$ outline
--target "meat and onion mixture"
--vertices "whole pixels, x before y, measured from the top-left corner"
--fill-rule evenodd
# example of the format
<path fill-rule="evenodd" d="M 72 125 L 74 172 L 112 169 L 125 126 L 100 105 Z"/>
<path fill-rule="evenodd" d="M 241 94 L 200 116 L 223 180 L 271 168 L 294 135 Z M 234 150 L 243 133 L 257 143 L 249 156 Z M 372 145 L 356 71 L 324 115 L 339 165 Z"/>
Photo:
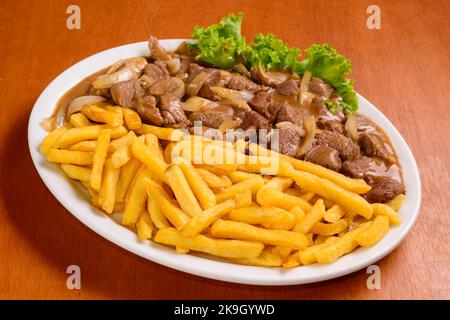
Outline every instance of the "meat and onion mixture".
<path fill-rule="evenodd" d="M 399 163 L 387 135 L 369 119 L 355 112 L 348 100 L 348 92 L 339 85 L 331 85 L 332 76 L 313 68 L 306 67 L 301 73 L 288 68 L 281 69 L 274 64 L 252 63 L 258 57 L 255 52 L 245 55 L 245 50 L 228 66 L 202 58 L 201 36 L 198 45 L 183 43 L 175 52 L 168 52 L 161 47 L 157 39 L 152 36 L 148 42 L 150 56 L 124 60 L 90 77 L 72 89 L 60 103 L 65 117 L 79 110 L 83 104 L 101 102 L 107 100 L 123 107 L 136 110 L 143 122 L 158 126 L 192 130 L 195 121 L 201 121 L 203 132 L 212 132 L 208 129 L 223 131 L 230 129 L 255 130 L 266 129 L 269 144 L 274 130 L 278 128 L 279 152 L 288 156 L 308 161 L 341 173 L 349 177 L 363 179 L 373 188 L 362 196 L 372 203 L 384 203 L 405 192 Z M 307 51 L 311 60 L 319 49 L 315 48 Z M 268 42 L 278 39 L 259 39 Z M 334 59 L 343 58 L 335 53 Z M 284 55 L 286 60 L 291 51 Z"/>

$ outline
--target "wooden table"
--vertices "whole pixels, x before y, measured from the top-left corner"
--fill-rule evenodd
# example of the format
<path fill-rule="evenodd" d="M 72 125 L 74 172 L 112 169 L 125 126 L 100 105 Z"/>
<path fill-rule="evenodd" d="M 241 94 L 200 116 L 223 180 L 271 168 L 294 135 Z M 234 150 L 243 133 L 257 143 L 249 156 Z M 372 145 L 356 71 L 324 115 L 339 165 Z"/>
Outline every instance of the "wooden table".
<path fill-rule="evenodd" d="M 220 1 L 209 4 L 203 0 L 179 1 L 46 1 L 2 0 L 0 4 L 0 173 L 0 298 L 77 299 L 130 298 L 159 299 L 163 298 L 186 299 L 196 298 L 241 299 L 357 299 L 450 298 L 449 194 L 450 176 L 450 7 L 447 1 L 342 1 Z M 159 38 L 187 38 L 195 24 L 205 25 L 215 22 L 228 12 L 245 11 L 243 33 L 251 40 L 257 32 L 272 32 L 293 46 L 304 48 L 310 44 L 328 42 L 352 60 L 357 90 L 382 110 L 404 136 L 416 157 L 421 172 L 423 192 L 421 215 L 411 233 L 393 253 L 378 263 L 382 274 L 382 290 L 370 290 L 366 288 L 367 273 L 363 270 L 341 278 L 317 284 L 282 287 L 264 287 L 239 285 L 204 279 L 167 268 L 138 257 L 105 240 L 83 225 L 61 206 L 42 183 L 32 163 L 27 147 L 27 124 L 29 114 L 38 95 L 54 77 L 79 60 L 105 49 L 128 43 L 145 40 L 151 33 Z M 66 25 L 66 9 L 73 2 L 81 7 L 81 30 L 67 30 Z M 68 290 L 66 286 L 66 267 L 72 264 L 80 265 L 82 290 Z M 381 7 L 381 30 L 370 30 L 366 27 L 367 7 L 374 2 Z"/>

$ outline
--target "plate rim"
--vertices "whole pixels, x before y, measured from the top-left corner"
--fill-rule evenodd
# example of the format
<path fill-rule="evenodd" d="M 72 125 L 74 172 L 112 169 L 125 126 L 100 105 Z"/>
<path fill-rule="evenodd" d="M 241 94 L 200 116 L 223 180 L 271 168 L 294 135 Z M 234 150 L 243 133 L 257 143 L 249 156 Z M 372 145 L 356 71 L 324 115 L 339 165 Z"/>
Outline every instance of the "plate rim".
<path fill-rule="evenodd" d="M 329 265 L 319 265 L 303 266 L 290 270 L 285 270 L 281 268 L 268 268 L 239 265 L 200 257 L 195 255 L 179 255 L 173 250 L 149 241 L 141 242 L 135 239 L 135 243 L 129 243 L 130 236 L 123 233 L 124 238 L 117 236 L 111 224 L 105 221 L 105 225 L 94 225 L 94 219 L 71 204 L 63 193 L 65 188 L 59 189 L 46 170 L 58 166 L 51 164 L 40 163 L 44 157 L 38 152 L 39 142 L 36 130 L 44 131 L 40 125 L 46 100 L 57 100 L 68 90 L 86 76 L 100 69 L 86 68 L 83 76 L 77 75 L 78 69 L 82 69 L 86 65 L 98 63 L 98 59 L 108 60 L 124 52 L 126 56 L 130 50 L 128 57 L 137 56 L 133 53 L 142 52 L 147 46 L 147 42 L 143 41 L 115 47 L 99 52 L 81 60 L 65 70 L 50 82 L 37 99 L 30 114 L 28 125 L 28 144 L 33 163 L 40 177 L 53 196 L 76 218 L 90 229 L 104 238 L 130 252 L 149 260 L 167 267 L 199 276 L 216 280 L 244 284 L 278 286 L 303 284 L 323 281 L 343 276 L 364 268 L 383 258 L 395 249 L 404 239 L 416 222 L 420 212 L 422 193 L 421 181 L 418 167 L 414 156 L 405 140 L 398 130 L 384 114 L 374 105 L 358 93 L 360 105 L 368 105 L 369 111 L 386 124 L 388 128 L 382 127 L 386 131 L 394 133 L 396 144 L 400 144 L 403 152 L 402 157 L 408 159 L 411 174 L 416 182 L 414 188 L 408 187 L 407 197 L 412 207 L 411 217 L 406 226 L 400 225 L 401 231 L 395 238 L 393 243 L 387 245 L 387 248 L 375 250 L 392 233 L 393 227 L 381 242 L 370 248 L 360 248 L 348 255 Z M 343 260 L 353 260 L 348 258 L 366 254 L 368 250 L 375 253 L 361 261 L 352 263 L 348 268 L 341 268 L 333 271 L 335 264 Z M 163 46 L 172 48 L 183 41 L 193 41 L 190 39 L 165 39 L 160 41 Z M 307 268 L 314 276 L 302 277 L 302 273 L 293 277 L 288 275 L 292 270 Z M 87 203 L 93 216 L 101 212 Z M 72 78 L 68 83 L 59 83 L 67 77 Z M 117 226 L 131 233 L 132 231 L 118 224 Z M 405 176 L 405 165 L 401 161 L 404 178 Z M 408 198 L 410 192 L 414 195 L 415 199 Z M 194 262 L 194 266 L 186 267 L 189 262 Z M 74 183 L 70 182 L 68 187 L 73 189 Z M 57 98 L 50 98 L 55 95 L 53 91 L 57 92 Z M 54 106 L 47 106 L 50 110 L 50 114 Z M 394 136 L 388 135 L 392 143 Z M 228 270 L 222 272 L 220 266 Z M 104 215 L 109 221 L 113 219 Z M 144 248 L 152 248 L 151 252 Z M 399 149 L 394 147 L 398 154 Z M 114 231 L 108 230 L 109 226 Z M 104 66 L 112 64 L 108 62 Z M 268 274 L 274 276 L 268 278 Z M 64 180 L 69 181 L 62 175 Z M 326 272 L 321 274 L 321 270 Z"/>

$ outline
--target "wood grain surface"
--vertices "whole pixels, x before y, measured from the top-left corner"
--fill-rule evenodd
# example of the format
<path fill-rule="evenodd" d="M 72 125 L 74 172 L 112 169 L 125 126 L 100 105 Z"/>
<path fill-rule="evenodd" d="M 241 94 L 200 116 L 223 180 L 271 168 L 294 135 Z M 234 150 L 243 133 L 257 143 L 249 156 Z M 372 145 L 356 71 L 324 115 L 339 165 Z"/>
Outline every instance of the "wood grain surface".
<path fill-rule="evenodd" d="M 423 299 L 450 298 L 449 196 L 450 174 L 450 6 L 448 1 L 401 0 L 351 1 L 208 1 L 202 0 L 180 1 L 91 1 L 87 0 L 47 1 L 1 0 L 0 6 L 0 298 L 63 299 L 164 299 L 216 298 L 221 299 Z M 243 33 L 251 40 L 257 32 L 272 32 L 294 46 L 305 49 L 309 44 L 328 42 L 352 61 L 357 90 L 382 110 L 404 136 L 416 157 L 421 173 L 423 192 L 421 214 L 412 231 L 395 251 L 378 263 L 382 274 L 382 289 L 368 290 L 366 284 L 368 274 L 363 270 L 341 278 L 316 284 L 282 287 L 264 287 L 232 284 L 200 278 L 161 266 L 136 256 L 103 239 L 78 221 L 57 202 L 40 179 L 31 161 L 27 143 L 27 123 L 30 112 L 39 94 L 53 78 L 73 64 L 94 53 L 123 44 L 145 40 L 152 34 L 159 38 L 187 38 L 195 24 L 205 25 L 215 22 L 228 12 L 245 11 Z M 66 267 L 72 264 L 81 266 L 81 290 L 68 290 L 66 286 Z M 81 30 L 66 29 L 66 9 L 71 3 L 81 7 Z M 372 3 L 381 7 L 381 30 L 369 30 L 366 26 L 367 8 Z"/>

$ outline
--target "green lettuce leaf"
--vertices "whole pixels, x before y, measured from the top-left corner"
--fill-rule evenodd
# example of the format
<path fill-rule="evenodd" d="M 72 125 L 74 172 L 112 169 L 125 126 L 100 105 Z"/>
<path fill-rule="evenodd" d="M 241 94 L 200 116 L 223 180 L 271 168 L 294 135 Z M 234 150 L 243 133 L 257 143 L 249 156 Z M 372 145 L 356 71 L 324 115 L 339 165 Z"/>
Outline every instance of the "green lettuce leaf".
<path fill-rule="evenodd" d="M 277 38 L 272 34 L 269 33 L 265 35 L 260 33 L 256 36 L 252 45 L 244 45 L 239 48 L 239 53 L 248 67 L 261 68 L 267 70 L 279 70 L 292 69 L 296 62 L 296 58 L 300 54 L 300 50 L 296 48 L 290 48 L 281 40 Z"/>
<path fill-rule="evenodd" d="M 198 40 L 198 43 L 193 45 L 200 53 L 196 56 L 196 60 L 201 60 L 219 67 L 228 69 L 233 67 L 237 63 L 236 54 L 239 47 L 245 45 L 245 38 L 241 37 L 241 25 L 243 17 L 243 13 L 231 14 L 225 17 L 217 24 L 213 24 L 204 28 L 197 25 L 194 29 L 192 35 L 193 38 Z"/>
<path fill-rule="evenodd" d="M 342 109 L 347 114 L 354 113 L 358 108 L 358 102 L 356 94 L 353 88 L 354 80 L 347 77 L 351 74 L 351 62 L 343 56 L 337 53 L 336 50 L 327 44 L 319 45 L 315 44 L 307 48 L 306 51 L 308 55 L 302 60 L 295 64 L 294 69 L 296 72 L 303 73 L 306 71 L 310 71 L 315 76 L 320 78 L 334 87 L 338 94 L 342 97 L 342 101 L 339 106 L 329 107 L 330 111 Z"/>

